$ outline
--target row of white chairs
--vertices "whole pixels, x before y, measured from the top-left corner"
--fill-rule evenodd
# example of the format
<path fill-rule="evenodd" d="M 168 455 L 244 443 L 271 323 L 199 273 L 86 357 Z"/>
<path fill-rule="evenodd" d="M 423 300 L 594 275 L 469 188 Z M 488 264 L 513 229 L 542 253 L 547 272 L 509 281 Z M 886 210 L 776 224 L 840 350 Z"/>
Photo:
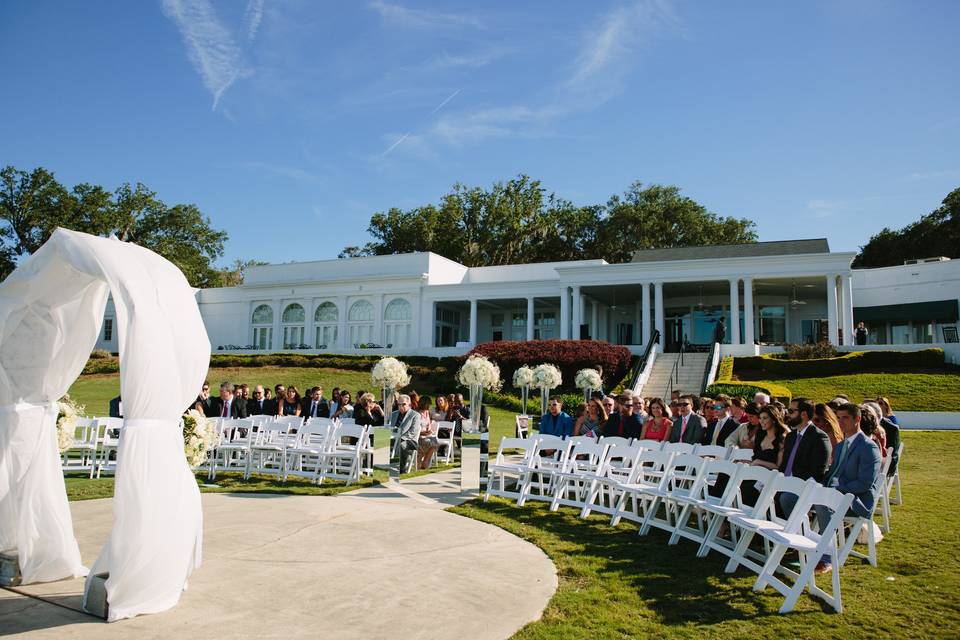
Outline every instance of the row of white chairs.
<path fill-rule="evenodd" d="M 611 527 L 626 519 L 639 523 L 639 535 L 645 535 L 654 527 L 668 532 L 671 546 L 684 537 L 698 544 L 699 558 L 716 551 L 728 557 L 727 573 L 743 565 L 756 573 L 755 591 L 771 585 L 786 597 L 780 613 L 791 611 L 805 588 L 841 612 L 840 570 L 849 555 L 864 558 L 876 567 L 876 541 L 873 517 L 846 517 L 853 497 L 810 480 L 787 477 L 777 471 L 738 462 L 737 457 L 710 455 L 715 450 L 690 446 L 690 450 L 668 444 L 626 441 L 622 438 L 561 438 L 554 436 L 502 439 L 495 461 L 490 465 L 486 501 L 492 495 L 515 499 L 520 507 L 528 500 L 550 501 L 552 511 L 564 506 L 579 508 L 582 519 L 594 512 L 609 514 Z M 813 570 L 822 557 L 829 557 L 833 566 L 832 587 L 829 592 L 817 586 Z M 797 495 L 797 503 L 787 518 L 778 515 L 778 495 L 788 492 Z M 827 523 L 812 521 L 808 514 L 818 506 L 833 512 Z M 799 573 L 781 561 L 791 548 L 801 556 Z M 852 546 L 862 530 L 867 538 L 868 554 L 855 553 Z M 743 489 L 751 484 L 759 495 L 753 505 L 744 499 Z M 879 506 L 889 492 L 890 483 L 880 483 L 875 502 Z M 885 478 L 892 457 L 888 454 L 881 470 Z M 726 485 L 714 490 L 720 477 L 726 477 Z M 759 550 L 750 544 L 759 537 Z"/>
<path fill-rule="evenodd" d="M 61 454 L 61 467 L 65 473 L 88 472 L 90 478 L 100 478 L 102 473 L 114 473 L 116 466 L 116 452 L 119 442 L 119 433 L 123 423 L 123 418 L 101 417 L 77 417 L 73 441 L 67 450 Z"/>

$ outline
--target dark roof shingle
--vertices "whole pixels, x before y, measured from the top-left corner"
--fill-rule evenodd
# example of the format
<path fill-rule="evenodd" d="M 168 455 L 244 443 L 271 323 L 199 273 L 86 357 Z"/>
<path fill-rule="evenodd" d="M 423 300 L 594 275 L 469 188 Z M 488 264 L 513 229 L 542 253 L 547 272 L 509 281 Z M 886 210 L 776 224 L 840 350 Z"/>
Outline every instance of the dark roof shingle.
<path fill-rule="evenodd" d="M 692 260 L 743 257 L 752 257 L 809 254 L 830 253 L 827 238 L 760 242 L 744 244 L 718 245 L 640 250 L 634 252 L 631 262 L 653 262 L 679 260 Z"/>

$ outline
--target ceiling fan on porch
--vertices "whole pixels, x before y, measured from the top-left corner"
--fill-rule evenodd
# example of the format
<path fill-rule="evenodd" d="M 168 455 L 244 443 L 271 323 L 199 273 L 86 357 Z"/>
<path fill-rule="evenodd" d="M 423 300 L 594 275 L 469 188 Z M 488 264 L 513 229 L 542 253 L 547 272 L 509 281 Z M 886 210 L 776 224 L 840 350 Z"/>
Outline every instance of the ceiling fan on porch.
<path fill-rule="evenodd" d="M 797 284 L 795 280 L 792 283 L 792 294 L 790 302 L 790 306 L 795 309 L 800 306 L 808 304 L 803 300 L 798 299 L 797 292 Z"/>
<path fill-rule="evenodd" d="M 714 312 L 712 308 L 707 308 L 703 300 L 703 287 L 702 283 L 699 287 L 699 300 L 695 307 L 700 311 L 703 311 L 706 307 L 706 312 L 705 312 L 707 316 L 712 316 Z"/>

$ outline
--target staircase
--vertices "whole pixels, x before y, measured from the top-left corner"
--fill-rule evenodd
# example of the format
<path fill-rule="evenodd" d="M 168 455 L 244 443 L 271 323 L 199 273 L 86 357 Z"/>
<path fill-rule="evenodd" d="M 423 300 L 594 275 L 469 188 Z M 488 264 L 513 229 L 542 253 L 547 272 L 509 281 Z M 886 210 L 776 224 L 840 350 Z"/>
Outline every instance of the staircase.
<path fill-rule="evenodd" d="M 702 386 L 706 364 L 709 354 L 705 353 L 683 353 L 683 364 L 678 368 L 677 377 L 673 382 L 672 390 L 680 390 L 683 394 L 691 393 L 699 395 L 703 391 Z M 646 397 L 660 397 L 669 402 L 671 387 L 671 374 L 680 354 L 676 353 L 662 353 L 657 355 L 650 377 L 641 390 L 641 394 Z"/>

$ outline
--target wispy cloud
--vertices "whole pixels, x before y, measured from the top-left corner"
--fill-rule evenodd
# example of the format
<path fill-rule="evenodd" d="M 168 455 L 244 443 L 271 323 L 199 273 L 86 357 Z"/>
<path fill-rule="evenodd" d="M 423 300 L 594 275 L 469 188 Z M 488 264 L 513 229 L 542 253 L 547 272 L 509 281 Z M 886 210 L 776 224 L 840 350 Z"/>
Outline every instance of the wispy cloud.
<path fill-rule="evenodd" d="M 400 26 L 410 28 L 432 29 L 469 26 L 478 28 L 484 26 L 478 18 L 465 14 L 451 13 L 409 8 L 401 5 L 388 3 L 381 0 L 375 0 L 369 5 L 379 13 L 384 21 Z"/>
<path fill-rule="evenodd" d="M 213 97 L 212 109 L 216 110 L 224 93 L 234 82 L 250 73 L 244 61 L 243 50 L 230 30 L 219 18 L 210 0 L 162 0 L 163 11 L 176 25 L 187 47 L 189 58 L 206 88 Z M 244 15 L 247 40 L 253 41 L 261 24 L 264 8 L 264 0 L 249 0 Z"/>
<path fill-rule="evenodd" d="M 949 169 L 947 170 L 940 170 L 928 171 L 914 172 L 904 177 L 904 179 L 912 181 L 915 180 L 924 180 L 946 178 L 953 178 L 960 177 L 960 169 Z"/>
<path fill-rule="evenodd" d="M 278 164 L 258 161 L 249 161 L 240 163 L 241 167 L 247 169 L 271 174 L 299 182 L 314 184 L 322 182 L 321 176 L 301 168 Z"/>
<path fill-rule="evenodd" d="M 429 115 L 433 115 L 439 111 L 445 106 L 455 97 L 462 91 L 458 88 L 453 92 L 432 110 Z"/>
<path fill-rule="evenodd" d="M 834 201 L 819 199 L 808 200 L 807 207 L 808 211 L 813 218 L 825 218 L 833 216 L 837 211 L 845 208 L 847 206 L 841 201 Z"/>
<path fill-rule="evenodd" d="M 425 64 L 425 68 L 431 71 L 454 68 L 481 68 L 509 54 L 513 50 L 498 46 L 477 52 L 463 55 L 454 55 L 444 51 L 431 59 Z"/>

